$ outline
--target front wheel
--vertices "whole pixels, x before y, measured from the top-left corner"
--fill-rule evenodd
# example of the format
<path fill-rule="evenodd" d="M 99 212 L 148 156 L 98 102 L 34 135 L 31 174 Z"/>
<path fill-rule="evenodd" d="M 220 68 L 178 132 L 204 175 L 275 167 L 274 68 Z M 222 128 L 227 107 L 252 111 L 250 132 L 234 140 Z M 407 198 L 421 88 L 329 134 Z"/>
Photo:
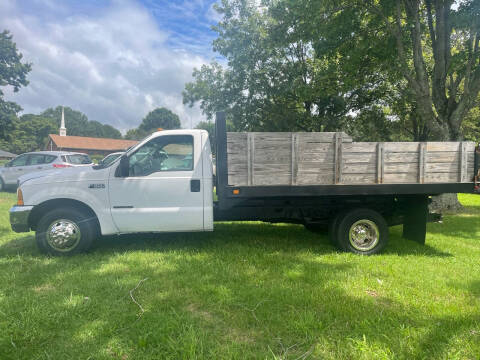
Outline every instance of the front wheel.
<path fill-rule="evenodd" d="M 383 216 L 374 210 L 368 209 L 355 209 L 346 213 L 338 220 L 336 238 L 337 244 L 342 250 L 364 255 L 371 255 L 381 252 L 387 244 L 388 240 L 388 226 Z"/>
<path fill-rule="evenodd" d="M 41 218 L 37 226 L 36 233 L 36 240 L 38 248 L 43 252 L 51 255 L 62 256 L 67 256 L 77 254 L 88 250 L 98 233 L 97 219 L 77 209 L 65 208 L 67 209 L 55 209 L 48 212 Z"/>
<path fill-rule="evenodd" d="M 2 178 L 0 178 L 0 192 L 4 191 L 5 189 L 5 185 Z"/>

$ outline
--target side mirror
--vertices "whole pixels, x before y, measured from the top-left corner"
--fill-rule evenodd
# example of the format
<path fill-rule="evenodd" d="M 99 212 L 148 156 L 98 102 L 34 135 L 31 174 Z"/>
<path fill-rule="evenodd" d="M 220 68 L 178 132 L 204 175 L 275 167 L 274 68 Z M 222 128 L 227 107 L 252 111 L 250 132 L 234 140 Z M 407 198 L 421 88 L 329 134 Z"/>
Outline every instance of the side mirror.
<path fill-rule="evenodd" d="M 129 158 L 126 156 L 128 155 L 122 155 L 121 160 L 120 158 L 119 166 L 117 167 L 116 174 L 115 172 L 116 177 L 128 177 L 129 175 Z"/>
<path fill-rule="evenodd" d="M 5 162 L 4 167 L 11 167 L 11 161 L 10 161 L 6 163 Z"/>

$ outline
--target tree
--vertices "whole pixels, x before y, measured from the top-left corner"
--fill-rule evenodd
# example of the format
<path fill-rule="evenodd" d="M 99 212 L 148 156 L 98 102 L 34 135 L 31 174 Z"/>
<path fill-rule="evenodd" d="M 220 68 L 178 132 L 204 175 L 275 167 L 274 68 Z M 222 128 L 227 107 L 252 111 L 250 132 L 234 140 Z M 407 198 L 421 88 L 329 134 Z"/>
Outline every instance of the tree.
<path fill-rule="evenodd" d="M 130 140 L 141 140 L 150 134 L 149 132 L 136 128 L 137 129 L 132 129 L 128 130 L 124 138 Z"/>
<path fill-rule="evenodd" d="M 371 109 L 386 86 L 379 79 L 385 77 L 383 73 L 360 71 L 365 81 L 353 80 L 350 68 L 343 67 L 343 63 L 314 47 L 319 36 L 323 37 L 328 30 L 319 20 L 298 32 L 301 17 L 296 17 L 295 0 L 265 1 L 261 8 L 254 1 L 242 0 L 224 0 L 218 9 L 223 15 L 223 20 L 215 27 L 219 37 L 213 43 L 214 49 L 228 59 L 228 66 L 223 66 L 214 62 L 193 71 L 194 81 L 187 84 L 183 93 L 183 102 L 192 106 L 197 101 L 209 120 L 218 109 L 226 110 L 236 129 L 254 131 L 333 131 L 346 129 L 349 121 L 353 119 L 349 114 Z M 323 35 L 314 36 L 313 27 L 321 28 Z M 377 68 L 372 61 L 368 68 Z M 322 7 L 324 2 L 312 2 Z M 299 11 L 305 12 L 305 3 Z"/>
<path fill-rule="evenodd" d="M 4 141 L 0 140 L 0 147 L 8 151 L 19 154 L 25 152 L 42 150 L 45 148 L 49 134 L 57 131 L 58 127 L 53 119 L 31 114 L 26 114 L 15 120 L 13 124 L 14 128 L 11 132 L 11 139 L 8 141 Z"/>
<path fill-rule="evenodd" d="M 158 108 L 148 113 L 146 117 L 142 121 L 138 129 L 147 132 L 156 131 L 159 127 L 166 130 L 177 129 L 181 128 L 181 124 L 178 115 L 167 109 L 162 107 L 163 108 Z"/>
<path fill-rule="evenodd" d="M 23 55 L 17 51 L 16 45 L 12 40 L 12 35 L 6 30 L 0 33 L 0 86 L 12 86 L 14 92 L 18 92 L 22 86 L 27 86 L 28 82 L 26 76 L 31 69 L 31 64 L 21 62 Z M 3 98 L 4 93 L 0 89 L 0 139 L 9 140 L 9 133 L 13 128 L 13 123 L 16 119 L 16 115 L 21 111 L 21 107 L 15 103 L 6 101 Z"/>
<path fill-rule="evenodd" d="M 109 125 L 103 124 L 97 121 L 90 121 L 87 116 L 79 111 L 71 109 L 70 107 L 64 107 L 65 123 L 67 130 L 67 135 L 93 137 L 121 139 L 122 135 L 118 130 Z M 50 118 L 55 120 L 57 127 L 55 134 L 60 126 L 61 120 L 62 106 L 58 106 L 55 108 L 49 108 L 42 112 L 41 116 Z"/>
<path fill-rule="evenodd" d="M 214 155 L 216 152 L 216 138 L 215 123 L 211 121 L 202 121 L 197 124 L 196 129 L 200 129 L 205 130 L 208 132 L 211 146 L 211 150 Z M 234 127 L 231 121 L 227 121 L 226 124 L 226 129 L 229 133 L 230 132 L 234 131 Z"/>

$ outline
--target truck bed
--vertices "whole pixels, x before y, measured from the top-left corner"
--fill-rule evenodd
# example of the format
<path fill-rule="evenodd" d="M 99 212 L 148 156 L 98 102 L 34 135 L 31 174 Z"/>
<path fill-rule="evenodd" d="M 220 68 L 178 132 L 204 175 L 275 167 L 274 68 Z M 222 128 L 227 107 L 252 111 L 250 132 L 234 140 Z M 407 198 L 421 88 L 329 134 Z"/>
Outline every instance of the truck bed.
<path fill-rule="evenodd" d="M 283 186 L 334 185 L 410 184 L 471 183 L 474 177 L 474 162 L 475 142 L 353 142 L 350 136 L 340 132 L 308 133 L 274 132 L 227 133 L 227 152 L 228 184 L 232 186 Z"/>

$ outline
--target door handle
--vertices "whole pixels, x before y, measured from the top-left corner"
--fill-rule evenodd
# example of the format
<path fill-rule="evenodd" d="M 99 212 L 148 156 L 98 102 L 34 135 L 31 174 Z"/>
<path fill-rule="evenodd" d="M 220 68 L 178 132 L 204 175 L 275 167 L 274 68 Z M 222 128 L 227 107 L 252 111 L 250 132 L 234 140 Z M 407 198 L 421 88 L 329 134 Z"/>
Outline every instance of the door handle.
<path fill-rule="evenodd" d="M 201 186 L 200 186 L 201 184 L 199 179 L 192 179 L 190 183 L 191 187 L 191 192 L 200 192 Z"/>
<path fill-rule="evenodd" d="M 37 166 L 37 169 L 41 169 L 43 168 L 39 166 L 38 168 Z"/>
<path fill-rule="evenodd" d="M 19 169 L 21 168 L 17 169 L 17 171 L 23 171 L 23 169 Z"/>

